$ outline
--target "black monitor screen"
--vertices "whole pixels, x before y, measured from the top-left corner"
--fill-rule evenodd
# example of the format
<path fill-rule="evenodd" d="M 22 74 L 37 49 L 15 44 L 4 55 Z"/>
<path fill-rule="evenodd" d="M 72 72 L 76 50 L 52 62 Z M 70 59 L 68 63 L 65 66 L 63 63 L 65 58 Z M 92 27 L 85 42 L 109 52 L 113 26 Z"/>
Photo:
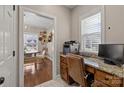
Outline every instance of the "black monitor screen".
<path fill-rule="evenodd" d="M 100 44 L 99 47 L 99 51 L 98 56 L 103 57 L 105 59 L 111 60 L 113 62 L 118 65 L 120 65 L 124 64 L 124 45 L 122 44 Z"/>

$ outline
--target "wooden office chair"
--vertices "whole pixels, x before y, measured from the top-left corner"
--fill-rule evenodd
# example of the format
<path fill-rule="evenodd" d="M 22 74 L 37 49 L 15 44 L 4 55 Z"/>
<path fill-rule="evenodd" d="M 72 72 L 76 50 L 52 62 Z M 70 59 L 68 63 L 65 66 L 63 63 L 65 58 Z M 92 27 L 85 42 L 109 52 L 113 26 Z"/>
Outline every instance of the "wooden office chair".
<path fill-rule="evenodd" d="M 76 83 L 81 84 L 79 85 L 84 87 L 87 86 L 87 79 L 86 81 L 87 76 L 85 72 L 85 67 L 83 61 L 84 63 L 83 57 L 78 55 L 72 54 L 68 54 L 68 71 L 69 77 L 75 81 Z"/>

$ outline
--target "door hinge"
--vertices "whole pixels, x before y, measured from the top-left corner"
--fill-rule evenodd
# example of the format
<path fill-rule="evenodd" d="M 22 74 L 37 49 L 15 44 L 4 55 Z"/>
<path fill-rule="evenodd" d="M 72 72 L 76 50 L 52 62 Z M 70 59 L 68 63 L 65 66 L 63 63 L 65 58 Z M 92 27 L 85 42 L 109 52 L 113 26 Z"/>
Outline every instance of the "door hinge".
<path fill-rule="evenodd" d="M 13 51 L 13 57 L 15 57 L 15 51 Z"/>
<path fill-rule="evenodd" d="M 13 11 L 15 11 L 15 5 L 13 5 Z"/>

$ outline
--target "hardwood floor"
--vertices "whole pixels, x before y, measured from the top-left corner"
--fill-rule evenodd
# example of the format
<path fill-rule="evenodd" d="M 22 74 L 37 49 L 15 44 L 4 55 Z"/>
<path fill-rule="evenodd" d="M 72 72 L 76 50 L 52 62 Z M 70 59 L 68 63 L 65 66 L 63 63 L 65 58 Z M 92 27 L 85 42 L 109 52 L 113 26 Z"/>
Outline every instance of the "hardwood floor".
<path fill-rule="evenodd" d="M 25 64 L 24 69 L 24 86 L 27 87 L 32 87 L 40 84 L 44 82 L 48 81 L 52 79 L 52 61 L 47 58 L 43 59 L 45 60 L 39 60 L 41 61 L 37 63 L 37 62 Z"/>

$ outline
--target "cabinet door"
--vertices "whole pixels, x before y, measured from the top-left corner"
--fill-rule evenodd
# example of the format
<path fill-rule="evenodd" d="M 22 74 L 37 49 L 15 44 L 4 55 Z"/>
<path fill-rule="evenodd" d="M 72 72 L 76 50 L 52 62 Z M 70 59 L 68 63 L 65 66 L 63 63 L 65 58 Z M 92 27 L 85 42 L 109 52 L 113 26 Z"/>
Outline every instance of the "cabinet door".
<path fill-rule="evenodd" d="M 106 43 L 124 43 L 124 6 L 122 5 L 123 6 L 119 5 L 120 6 L 116 5 L 108 5 L 106 6 L 105 7 L 105 20 L 106 28 L 106 32 L 104 33 L 106 33 L 105 37 L 106 35 L 106 41 L 105 39 Z"/>
<path fill-rule="evenodd" d="M 60 69 L 62 80 L 63 78 L 66 82 L 68 80 L 67 73 L 67 68 L 66 64 L 62 63 L 60 65 Z"/>

